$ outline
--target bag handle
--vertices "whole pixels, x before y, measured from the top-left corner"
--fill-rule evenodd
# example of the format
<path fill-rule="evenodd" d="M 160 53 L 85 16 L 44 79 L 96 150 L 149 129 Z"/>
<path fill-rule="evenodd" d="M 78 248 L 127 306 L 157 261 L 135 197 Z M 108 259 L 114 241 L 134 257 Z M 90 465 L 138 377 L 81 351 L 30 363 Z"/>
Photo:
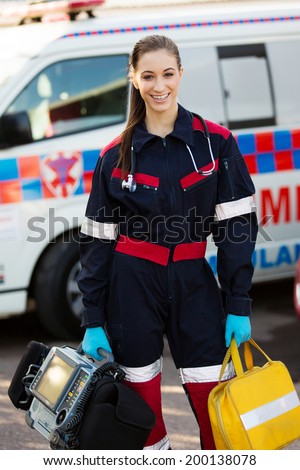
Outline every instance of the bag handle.
<path fill-rule="evenodd" d="M 228 364 L 231 356 L 236 373 L 238 377 L 243 375 L 244 371 L 238 348 L 236 342 L 235 338 L 233 337 L 230 345 L 225 355 L 222 365 L 219 377 L 219 383 L 221 382 L 225 369 Z M 244 343 L 244 358 L 247 370 L 251 370 L 253 367 L 253 358 L 250 346 L 250 343 L 254 347 L 266 358 L 269 363 L 273 362 L 269 356 L 264 352 L 252 338 Z"/>

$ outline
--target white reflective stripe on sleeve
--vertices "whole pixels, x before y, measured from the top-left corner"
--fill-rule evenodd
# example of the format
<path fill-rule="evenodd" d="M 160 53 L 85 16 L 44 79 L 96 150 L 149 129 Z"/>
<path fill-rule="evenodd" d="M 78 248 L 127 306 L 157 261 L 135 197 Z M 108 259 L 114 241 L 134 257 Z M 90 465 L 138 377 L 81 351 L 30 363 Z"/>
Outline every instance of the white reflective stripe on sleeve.
<path fill-rule="evenodd" d="M 150 365 L 142 367 L 137 367 L 133 368 L 131 367 L 127 367 L 120 365 L 120 366 L 125 372 L 125 380 L 132 382 L 139 383 L 149 381 L 158 375 L 162 370 L 162 365 L 163 361 L 162 357 Z"/>
<path fill-rule="evenodd" d="M 252 428 L 260 425 L 271 419 L 278 417 L 283 414 L 299 406 L 300 406 L 299 399 L 295 390 L 271 402 L 240 415 L 242 421 L 244 425 L 246 430 L 248 430 Z"/>
<path fill-rule="evenodd" d="M 118 224 L 110 223 L 101 223 L 85 217 L 81 227 L 81 233 L 91 236 L 95 238 L 111 240 L 116 240 L 117 234 Z"/>
<path fill-rule="evenodd" d="M 210 366 L 191 368 L 187 368 L 179 369 L 180 374 L 181 378 L 183 384 L 188 383 L 215 382 L 219 380 L 220 373 L 222 365 L 216 365 L 214 366 Z M 231 378 L 235 375 L 235 371 L 232 362 L 228 362 L 230 363 L 227 365 L 223 375 L 222 380 L 227 380 Z"/>
<path fill-rule="evenodd" d="M 239 200 L 227 202 L 225 203 L 217 204 L 215 208 L 215 219 L 219 221 L 246 214 L 253 212 L 255 207 L 253 197 L 249 196 Z"/>

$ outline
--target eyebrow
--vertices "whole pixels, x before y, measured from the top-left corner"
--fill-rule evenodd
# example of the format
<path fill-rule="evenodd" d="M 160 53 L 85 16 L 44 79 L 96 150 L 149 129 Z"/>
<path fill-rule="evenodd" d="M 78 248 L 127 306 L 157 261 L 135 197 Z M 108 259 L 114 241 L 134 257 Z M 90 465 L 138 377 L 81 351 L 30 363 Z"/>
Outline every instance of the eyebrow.
<path fill-rule="evenodd" d="M 175 68 L 171 67 L 168 68 L 163 70 L 163 72 L 165 72 L 169 70 L 175 70 Z M 141 74 L 146 73 L 153 73 L 155 72 L 148 70 L 144 70 L 146 71 L 141 72 Z"/>

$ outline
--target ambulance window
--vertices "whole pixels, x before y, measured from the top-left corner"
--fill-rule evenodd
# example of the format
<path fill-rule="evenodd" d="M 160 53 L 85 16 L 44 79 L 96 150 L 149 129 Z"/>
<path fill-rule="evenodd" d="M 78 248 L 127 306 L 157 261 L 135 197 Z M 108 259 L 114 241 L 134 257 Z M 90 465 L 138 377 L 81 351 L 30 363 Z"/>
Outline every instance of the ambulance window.
<path fill-rule="evenodd" d="M 227 120 L 226 124 L 231 129 L 235 129 L 260 126 L 275 125 L 275 114 L 274 97 L 269 67 L 264 44 L 254 44 L 252 45 L 227 46 L 218 48 L 218 52 L 220 63 L 221 82 L 223 83 L 223 87 L 225 110 Z"/>
<path fill-rule="evenodd" d="M 22 112 L 26 111 L 30 121 L 33 141 L 80 132 L 123 122 L 126 118 L 126 102 L 128 85 L 126 69 L 128 60 L 126 55 L 113 56 L 91 57 L 61 61 L 50 65 L 39 73 L 23 90 L 9 107 L 5 114 Z"/>

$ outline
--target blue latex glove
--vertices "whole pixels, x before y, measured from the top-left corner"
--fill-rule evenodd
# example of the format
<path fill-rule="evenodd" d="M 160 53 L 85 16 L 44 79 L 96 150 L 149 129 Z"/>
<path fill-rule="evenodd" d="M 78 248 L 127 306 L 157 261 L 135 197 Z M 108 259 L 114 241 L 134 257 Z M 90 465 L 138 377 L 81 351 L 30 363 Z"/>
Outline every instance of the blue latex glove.
<path fill-rule="evenodd" d="M 248 341 L 251 337 L 251 325 L 250 320 L 248 316 L 241 316 L 230 314 L 229 313 L 226 320 L 225 333 L 225 337 L 226 347 L 229 347 L 233 335 L 239 348 L 241 343 Z"/>
<path fill-rule="evenodd" d="M 111 353 L 111 348 L 109 344 L 108 339 L 104 330 L 102 327 L 92 327 L 86 329 L 84 337 L 82 344 L 82 348 L 85 354 L 99 361 L 103 359 L 103 356 L 96 351 L 101 348 Z"/>

